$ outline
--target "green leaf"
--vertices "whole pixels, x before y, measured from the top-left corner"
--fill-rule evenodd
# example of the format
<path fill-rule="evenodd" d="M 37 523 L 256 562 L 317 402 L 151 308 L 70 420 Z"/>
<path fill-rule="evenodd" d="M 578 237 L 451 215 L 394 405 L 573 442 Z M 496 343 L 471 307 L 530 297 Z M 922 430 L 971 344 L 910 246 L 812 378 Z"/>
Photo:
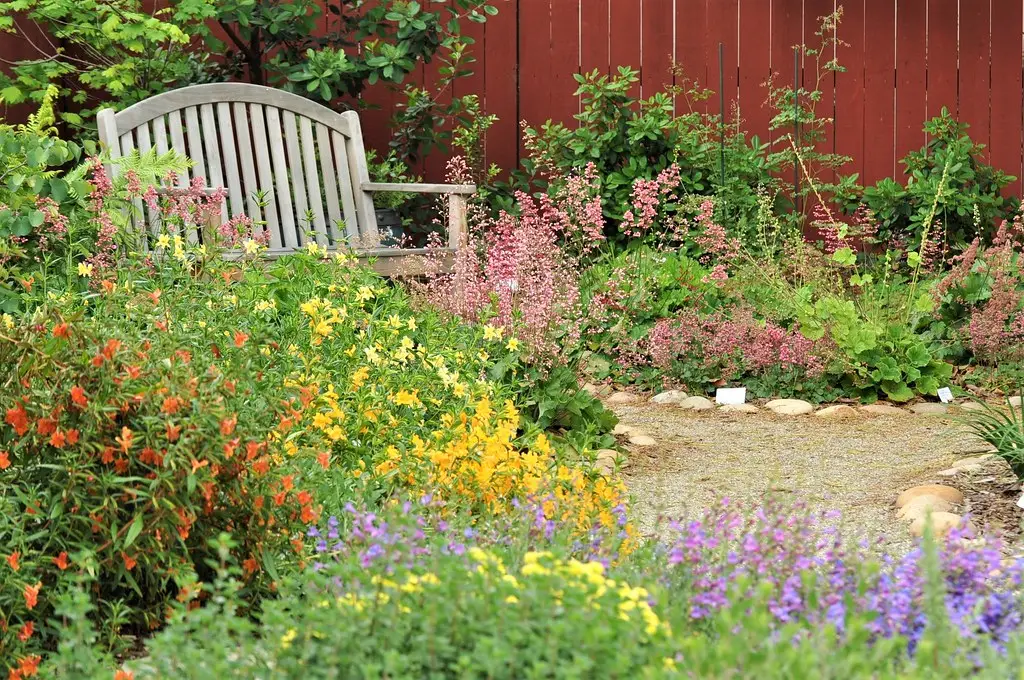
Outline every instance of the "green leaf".
<path fill-rule="evenodd" d="M 126 535 L 124 547 L 128 547 L 131 546 L 141 533 L 143 526 L 143 517 L 141 514 L 136 516 Z"/>
<path fill-rule="evenodd" d="M 832 256 L 833 261 L 839 264 L 850 266 L 854 265 L 856 262 L 856 255 L 852 249 L 848 247 L 844 247 L 834 252 Z"/>
<path fill-rule="evenodd" d="M 885 393 L 892 401 L 901 403 L 911 400 L 915 395 L 914 391 L 904 382 L 899 382 L 887 381 L 882 383 L 881 387 Z"/>

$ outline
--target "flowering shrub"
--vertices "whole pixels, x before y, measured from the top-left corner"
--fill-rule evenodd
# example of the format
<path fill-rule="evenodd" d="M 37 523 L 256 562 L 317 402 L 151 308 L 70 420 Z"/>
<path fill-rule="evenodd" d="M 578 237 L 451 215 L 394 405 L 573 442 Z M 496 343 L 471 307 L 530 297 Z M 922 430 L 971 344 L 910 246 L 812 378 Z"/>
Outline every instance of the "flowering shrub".
<path fill-rule="evenodd" d="M 52 596 L 67 587 L 74 575 L 84 572 L 104 574 L 92 594 L 102 605 L 114 634 L 119 626 L 154 627 L 163 620 L 168 601 L 185 594 L 205 572 L 206 540 L 224 530 L 233 533 L 251 591 L 266 587 L 276 573 L 274 565 L 287 551 L 297 525 L 317 517 L 313 499 L 295 474 L 284 474 L 279 464 L 283 440 L 296 425 L 304 407 L 299 391 L 282 389 L 266 394 L 254 383 L 263 362 L 245 330 L 238 328 L 213 349 L 181 330 L 180 309 L 163 299 L 160 290 L 139 294 L 110 283 L 105 294 L 95 299 L 93 316 L 59 307 L 0 333 L 0 345 L 11 373 L 0 390 L 0 481 L 4 486 L 0 527 L 6 562 L 0 570 L 0 648 L 4 659 L 16 659 L 51 639 Z"/>

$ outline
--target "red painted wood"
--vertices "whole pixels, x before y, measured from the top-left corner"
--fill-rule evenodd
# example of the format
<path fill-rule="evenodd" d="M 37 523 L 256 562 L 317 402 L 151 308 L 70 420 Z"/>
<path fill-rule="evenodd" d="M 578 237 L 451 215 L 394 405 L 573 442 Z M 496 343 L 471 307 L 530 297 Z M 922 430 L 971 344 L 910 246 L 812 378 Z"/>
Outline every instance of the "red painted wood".
<path fill-rule="evenodd" d="M 864 121 L 864 67 L 868 48 L 866 34 L 865 0 L 848 0 L 843 4 L 844 12 L 840 29 L 840 39 L 849 45 L 839 48 L 838 58 L 845 71 L 837 74 L 836 79 L 835 144 L 836 153 L 849 157 L 850 161 L 840 171 L 847 174 L 856 173 L 863 183 L 863 156 L 865 136 Z"/>
<path fill-rule="evenodd" d="M 550 110 L 548 115 L 554 120 L 569 125 L 575 125 L 574 117 L 579 111 L 579 99 L 575 94 L 578 84 L 573 76 L 579 73 L 580 23 L 580 0 L 551 0 L 551 23 L 550 62 L 548 66 L 551 78 L 550 89 Z"/>
<path fill-rule="evenodd" d="M 744 2 L 741 7 L 741 14 L 739 18 L 740 37 L 739 42 L 739 96 L 741 123 L 741 128 L 751 135 L 756 135 L 762 142 L 770 140 L 769 125 L 772 114 L 767 103 L 768 91 L 765 85 L 771 72 L 770 63 L 771 46 L 770 32 L 764 28 L 769 25 L 771 17 L 770 4 L 766 2 Z"/>
<path fill-rule="evenodd" d="M 990 145 L 990 75 L 989 58 L 990 47 L 989 2 L 961 2 L 960 11 L 960 63 L 958 88 L 959 98 L 959 119 L 970 126 L 967 132 L 975 142 Z"/>
<path fill-rule="evenodd" d="M 771 68 L 774 74 L 776 88 L 792 88 L 794 80 L 794 47 L 802 43 L 803 19 L 801 0 L 771 0 Z M 788 141 L 782 142 L 777 140 L 788 139 L 793 132 L 792 125 L 785 128 L 774 130 L 771 137 L 775 150 L 790 148 Z M 774 116 L 776 112 L 770 108 L 770 113 Z"/>
<path fill-rule="evenodd" d="M 581 71 L 586 74 L 595 70 L 603 74 L 608 74 L 610 66 L 610 30 L 609 26 L 610 18 L 609 0 L 584 0 L 581 7 L 582 24 L 581 29 Z"/>
<path fill-rule="evenodd" d="M 835 5 L 834 0 L 805 0 L 804 13 L 804 43 L 808 47 L 821 53 L 816 56 L 808 56 L 804 58 L 803 88 L 810 92 L 818 89 L 821 93 L 821 98 L 814 106 L 816 116 L 820 119 L 830 121 L 825 126 L 823 132 L 824 138 L 816 144 L 821 153 L 835 153 L 835 134 L 833 122 L 836 114 L 835 99 L 835 84 L 836 74 L 827 68 L 827 64 L 836 57 L 836 47 L 822 49 L 823 37 L 816 34 L 822 33 L 823 20 L 834 12 Z M 834 171 L 828 171 L 818 178 L 824 181 L 833 182 L 835 178 Z M 830 41 L 834 41 L 835 33 L 830 30 L 824 37 Z"/>
<path fill-rule="evenodd" d="M 543 124 L 551 118 L 552 70 L 563 66 L 551 63 L 551 0 L 520 0 L 519 63 L 520 74 L 519 95 L 519 119 L 527 123 L 529 127 L 539 130 Z M 521 145 L 520 154 L 526 153 Z"/>
<path fill-rule="evenodd" d="M 517 44 L 519 0 L 505 0 L 500 3 L 494 3 L 498 8 L 498 15 L 489 18 L 486 27 L 486 52 L 481 58 L 485 81 L 484 98 L 485 109 L 490 113 L 498 116 L 498 120 L 490 130 L 487 141 L 489 162 L 496 164 L 506 172 L 516 169 L 519 159 L 518 86 Z"/>
<path fill-rule="evenodd" d="M 443 54 L 439 54 L 429 63 L 424 65 L 423 74 L 423 86 L 430 92 L 440 106 L 447 106 L 453 101 L 453 83 L 443 85 L 440 70 L 445 67 L 441 60 Z M 422 172 L 426 175 L 432 177 L 444 177 L 447 162 L 453 154 L 450 144 L 448 149 L 435 149 L 428 152 L 422 163 Z M 454 8 L 453 0 L 446 0 L 442 3 L 428 4 L 425 8 L 431 11 L 438 12 L 442 22 L 447 22 L 451 16 L 448 10 Z M 443 127 L 444 132 L 451 133 L 452 126 L 447 121 Z"/>
<path fill-rule="evenodd" d="M 1022 164 L 1022 101 L 1021 94 L 1023 85 L 1021 68 L 1022 38 L 1021 26 L 1024 19 L 1024 3 L 1017 1 L 1001 4 L 998 15 L 993 17 L 992 28 L 992 82 L 994 86 L 991 95 L 991 143 L 990 154 L 992 164 L 1019 179 L 1003 191 L 1004 195 L 1019 195 L 1021 190 Z"/>
<path fill-rule="evenodd" d="M 640 0 L 611 0 L 610 29 L 610 64 L 612 74 L 616 74 L 619 67 L 626 66 L 630 67 L 634 70 L 639 71 L 642 65 L 641 48 Z M 635 98 L 640 96 L 640 86 L 639 81 L 630 91 Z"/>
<path fill-rule="evenodd" d="M 897 177 L 901 169 L 901 161 L 909 152 L 920 149 L 926 141 L 922 126 L 926 119 L 927 89 L 927 0 L 900 0 L 897 6 L 896 45 L 896 146 L 895 151 Z"/>
<path fill-rule="evenodd" d="M 896 164 L 894 147 L 895 137 L 895 25 L 894 0 L 865 0 L 865 14 L 869 19 L 867 38 L 871 41 L 865 64 L 864 98 L 865 120 L 864 171 L 863 182 L 872 183 L 882 178 L 894 176 Z"/>
<path fill-rule="evenodd" d="M 707 88 L 709 71 L 705 48 L 707 17 L 707 0 L 675 0 L 676 14 L 676 61 L 682 69 L 683 78 L 675 84 L 687 90 L 693 89 L 695 83 L 701 89 Z M 694 110 L 704 113 L 708 107 L 707 102 L 697 102 L 685 96 L 676 97 L 675 105 L 677 114 L 684 114 Z"/>
<path fill-rule="evenodd" d="M 928 22 L 929 26 L 928 45 L 927 114 L 928 119 L 938 116 L 942 108 L 946 106 L 954 117 L 958 116 L 957 73 L 958 49 L 958 14 L 957 3 L 949 0 L 929 0 L 928 9 Z"/>
<path fill-rule="evenodd" d="M 724 94 L 725 108 L 723 119 L 727 122 L 734 121 L 738 102 L 738 65 L 737 61 L 739 21 L 739 0 L 715 0 L 707 4 L 708 18 L 705 35 L 705 55 L 708 77 L 708 88 L 715 90 L 715 95 L 708 103 L 709 112 L 715 115 L 721 114 L 721 105 L 720 94 Z M 719 92 L 719 44 L 723 45 L 724 61 L 723 76 L 724 90 Z"/>
<path fill-rule="evenodd" d="M 657 93 L 666 91 L 666 85 L 672 85 L 674 81 L 671 70 L 674 53 L 674 30 L 673 3 L 669 0 L 641 0 L 642 19 L 641 23 L 642 41 L 641 82 L 642 96 L 645 100 Z"/>

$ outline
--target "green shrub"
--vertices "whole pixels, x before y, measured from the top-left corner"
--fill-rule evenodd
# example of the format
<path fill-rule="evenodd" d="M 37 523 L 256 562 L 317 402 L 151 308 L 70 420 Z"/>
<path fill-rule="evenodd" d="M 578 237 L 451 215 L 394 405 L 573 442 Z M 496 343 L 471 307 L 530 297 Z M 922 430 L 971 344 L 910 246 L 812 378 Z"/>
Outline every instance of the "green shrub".
<path fill-rule="evenodd" d="M 966 419 L 967 428 L 979 439 L 987 443 L 995 448 L 995 454 L 1006 461 L 1018 479 L 1024 480 L 1024 405 L 1015 405 L 1007 399 L 1006 406 L 994 407 L 982 401 L 983 410 L 970 413 Z M 1024 394 L 1018 386 L 1017 395 Z"/>

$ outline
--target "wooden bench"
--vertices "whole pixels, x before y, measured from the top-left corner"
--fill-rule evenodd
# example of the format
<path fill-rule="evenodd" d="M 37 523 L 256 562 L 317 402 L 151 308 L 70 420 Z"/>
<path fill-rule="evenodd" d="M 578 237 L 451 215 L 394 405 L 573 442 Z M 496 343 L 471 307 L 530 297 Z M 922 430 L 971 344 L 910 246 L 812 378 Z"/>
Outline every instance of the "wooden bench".
<path fill-rule="evenodd" d="M 268 87 L 239 83 L 221 83 L 191 86 L 157 95 L 118 112 L 105 108 L 97 114 L 100 142 L 110 153 L 112 172 L 117 173 L 116 159 L 136 150 L 165 152 L 172 149 L 194 161 L 189 176 L 178 176 L 177 187 L 187 187 L 191 178 L 202 177 L 208 187 L 226 188 L 221 220 L 243 214 L 264 225 L 269 233 L 270 258 L 299 250 L 312 240 L 329 249 L 351 249 L 364 259 L 373 259 L 375 269 L 384 274 L 416 273 L 415 256 L 438 251 L 381 247 L 372 194 L 379 191 L 447 194 L 448 216 L 447 251 L 452 252 L 461 245 L 466 234 L 465 197 L 475 192 L 474 185 L 411 184 L 374 183 L 370 181 L 358 114 L 352 111 L 339 113 L 294 94 Z M 135 221 L 152 233 L 159 228 L 159 217 L 137 202 Z"/>

